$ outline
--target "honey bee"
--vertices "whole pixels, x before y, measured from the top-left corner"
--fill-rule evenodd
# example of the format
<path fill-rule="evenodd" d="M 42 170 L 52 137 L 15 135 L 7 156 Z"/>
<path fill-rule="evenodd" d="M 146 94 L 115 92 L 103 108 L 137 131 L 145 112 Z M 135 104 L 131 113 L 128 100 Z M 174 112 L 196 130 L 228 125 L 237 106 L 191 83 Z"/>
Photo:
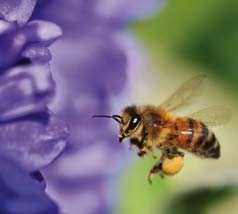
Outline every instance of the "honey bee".
<path fill-rule="evenodd" d="M 180 171 L 183 166 L 183 162 L 184 152 L 179 150 L 184 150 L 190 152 L 202 158 L 209 158 L 218 159 L 220 156 L 220 144 L 211 128 L 220 126 L 228 122 L 231 117 L 231 112 L 230 108 L 222 106 L 212 106 L 187 116 L 174 116 L 171 112 L 189 104 L 196 96 L 197 98 L 202 84 L 207 76 L 204 75 L 198 75 L 187 81 L 183 84 L 166 100 L 159 106 L 146 105 L 142 106 L 132 105 L 125 108 L 120 115 L 95 115 L 92 117 L 103 117 L 112 118 L 119 123 L 119 135 L 118 133 L 119 142 L 122 142 L 126 138 L 130 138 L 130 147 L 134 147 L 138 148 L 138 156 L 143 157 L 151 155 L 155 158 L 155 150 L 160 150 L 162 154 L 161 156 L 149 172 L 148 177 L 149 184 L 152 183 L 151 176 L 158 173 L 162 174 L 173 175 Z"/>

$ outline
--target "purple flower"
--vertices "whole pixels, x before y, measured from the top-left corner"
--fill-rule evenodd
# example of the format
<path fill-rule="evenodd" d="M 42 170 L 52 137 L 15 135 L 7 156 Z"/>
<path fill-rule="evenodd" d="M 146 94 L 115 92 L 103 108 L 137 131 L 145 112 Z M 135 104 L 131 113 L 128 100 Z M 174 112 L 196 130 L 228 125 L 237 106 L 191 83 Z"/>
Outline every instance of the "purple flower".
<path fill-rule="evenodd" d="M 45 111 L 44 112 L 32 114 L 10 121 L 0 124 L 0 141 L 5 143 L 0 143 L 0 153 L 6 154 L 6 155 L 20 164 L 26 171 L 32 172 L 49 164 L 61 153 L 65 146 L 65 140 L 67 136 L 67 130 L 64 123 L 58 119 L 53 115 L 49 112 Z"/>
<path fill-rule="evenodd" d="M 35 46 L 31 47 L 31 44 L 40 46 L 41 48 L 45 48 L 53 42 L 60 36 L 62 32 L 58 26 L 52 23 L 44 21 L 31 21 L 26 25 L 21 27 L 14 23 L 10 24 L 11 26 L 7 28 L 3 26 L 10 23 L 2 20 L 0 23 L 0 28 L 6 29 L 0 34 L 0 43 L 1 47 L 0 52 L 0 56 L 2 56 L 0 59 L 0 65 L 1 73 L 7 68 L 13 65 L 19 61 L 24 57 L 29 57 L 29 60 L 33 59 L 34 62 L 37 54 L 30 50 L 32 49 L 36 51 Z M 42 55 L 39 50 L 38 58 L 45 58 L 44 53 L 42 57 Z M 49 61 L 51 59 L 48 57 Z"/>
<path fill-rule="evenodd" d="M 32 179 L 25 171 L 12 161 L 6 158 L 0 157 L 0 172 L 1 170 L 0 179 L 0 213 L 9 213 L 20 214 L 25 213 L 44 214 L 52 213 L 50 214 L 58 213 L 58 208 L 49 198 L 44 192 L 41 186 Z"/>
<path fill-rule="evenodd" d="M 112 100 L 119 96 L 128 79 L 128 59 L 126 50 L 122 46 L 119 31 L 128 21 L 139 17 L 154 6 L 154 0 L 144 0 L 134 1 L 80 0 L 63 1 L 43 0 L 36 2 L 36 0 L 0 0 L 0 157 L 6 157 L 3 162 L 8 166 L 0 177 L 0 184 L 5 191 L 0 197 L 0 211 L 9 212 L 32 213 L 56 213 L 57 209 L 44 192 L 47 183 L 47 192 L 54 197 L 59 205 L 61 211 L 68 213 L 107 213 L 112 205 L 112 194 L 111 179 L 125 153 L 124 148 L 117 143 L 116 125 L 107 120 L 95 120 L 90 117 L 95 114 L 112 114 Z M 62 33 L 61 27 L 65 34 L 59 42 L 49 47 Z M 69 125 L 71 132 L 68 143 L 66 147 L 66 139 L 68 135 L 68 129 L 63 121 Z M 47 166 L 61 154 L 65 147 L 65 152 L 53 165 Z M 59 119 L 48 109 L 48 105 L 63 120 Z M 5 180 L 10 176 L 20 178 L 16 181 L 11 178 L 6 184 Z M 17 195 L 17 199 L 11 197 L 11 193 Z M 51 75 L 51 66 L 53 74 L 55 83 Z"/>
<path fill-rule="evenodd" d="M 65 146 L 65 140 L 68 132 L 64 123 L 48 112 L 47 107 L 54 93 L 55 87 L 54 82 L 51 75 L 49 63 L 51 59 L 51 55 L 47 47 L 61 35 L 61 31 L 59 27 L 52 23 L 44 21 L 33 21 L 26 23 L 26 14 L 31 15 L 33 1 L 24 1 L 16 7 L 5 0 L 0 3 L 3 12 L 3 16 L 7 20 L 1 20 L 0 25 L 0 29 L 4 29 L 4 25 L 11 26 L 1 31 L 0 38 L 0 139 L 2 143 L 0 145 L 0 153 L 4 153 L 16 160 L 29 171 L 35 170 L 48 164 L 60 154 Z M 18 16 L 22 8 L 22 14 L 24 18 Z M 15 22 L 7 22 L 10 20 Z M 14 155 L 17 153 L 22 155 Z"/>
<path fill-rule="evenodd" d="M 54 77 L 57 83 L 56 88 L 57 90 L 55 103 L 52 104 L 52 109 L 70 126 L 70 135 L 66 151 L 56 163 L 44 171 L 44 175 L 50 183 L 49 185 L 53 185 L 55 190 L 50 187 L 49 193 L 55 196 L 62 210 L 70 213 L 74 213 L 78 210 L 83 213 L 106 213 L 109 207 L 108 199 L 109 189 L 106 182 L 113 173 L 120 160 L 124 150 L 122 146 L 117 143 L 117 138 L 116 127 L 111 127 L 109 120 L 96 120 L 92 119 L 92 115 L 102 113 L 111 113 L 110 96 L 118 94 L 121 90 L 126 80 L 126 57 L 124 53 L 112 38 L 106 34 L 90 34 L 81 39 L 76 41 L 68 40 L 63 38 L 51 49 L 54 56 L 53 66 L 58 66 L 54 70 L 58 69 L 57 73 L 54 73 Z M 89 204 L 90 199 L 95 201 L 95 205 Z M 72 197 L 76 199 L 72 203 Z"/>
<path fill-rule="evenodd" d="M 0 18 L 1 18 L 10 22 L 17 22 L 17 24 L 22 25 L 26 23 L 29 19 L 30 18 L 36 4 L 37 0 L 9 0 L 0 0 Z"/>
<path fill-rule="evenodd" d="M 35 7 L 36 1 L 32 0 L 12 1 L 0 0 L 0 159 L 1 157 L 0 166 L 1 171 L 0 180 L 0 212 L 15 213 L 57 213 L 57 208 L 44 193 L 45 181 L 38 170 L 48 165 L 52 162 L 61 154 L 65 147 L 66 143 L 66 139 L 69 131 L 66 125 L 62 120 L 57 118 L 47 107 L 51 100 L 55 92 L 55 84 L 51 75 L 51 70 L 49 62 L 52 58 L 48 46 L 61 36 L 62 32 L 60 28 L 55 24 L 47 21 L 35 20 L 28 22 Z"/>
<path fill-rule="evenodd" d="M 122 1 L 76 0 L 67 1 L 61 0 L 56 1 L 42 0 L 37 6 L 33 14 L 33 18 L 50 20 L 61 26 L 64 32 L 62 39 L 51 47 L 53 56 L 52 65 L 54 71 L 53 75 L 57 83 L 56 88 L 56 98 L 50 107 L 70 126 L 70 135 L 66 150 L 62 156 L 49 168 L 43 171 L 48 183 L 48 192 L 57 200 L 62 211 L 68 213 L 107 213 L 112 205 L 112 199 L 111 194 L 113 191 L 111 184 L 111 178 L 116 172 L 125 153 L 125 148 L 117 142 L 117 126 L 109 120 L 98 120 L 90 118 L 95 114 L 106 114 L 117 113 L 112 111 L 112 99 L 120 95 L 128 79 L 128 72 L 127 74 L 128 62 L 127 53 L 121 45 L 119 30 L 130 18 L 139 16 L 139 14 L 132 12 L 134 8 L 139 8 L 139 4 L 126 0 Z M 140 0 L 143 9 L 148 0 Z"/>

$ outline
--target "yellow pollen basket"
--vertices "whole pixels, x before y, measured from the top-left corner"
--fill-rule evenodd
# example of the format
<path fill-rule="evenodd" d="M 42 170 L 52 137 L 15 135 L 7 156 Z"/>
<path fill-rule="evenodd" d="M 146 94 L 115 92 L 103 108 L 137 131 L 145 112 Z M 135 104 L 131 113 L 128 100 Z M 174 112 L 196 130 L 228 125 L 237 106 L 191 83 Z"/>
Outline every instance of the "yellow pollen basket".
<path fill-rule="evenodd" d="M 162 170 L 164 174 L 169 175 L 174 175 L 180 171 L 184 165 L 184 161 L 183 157 L 179 156 L 177 157 L 175 157 L 171 159 L 166 159 L 163 164 L 162 166 Z"/>

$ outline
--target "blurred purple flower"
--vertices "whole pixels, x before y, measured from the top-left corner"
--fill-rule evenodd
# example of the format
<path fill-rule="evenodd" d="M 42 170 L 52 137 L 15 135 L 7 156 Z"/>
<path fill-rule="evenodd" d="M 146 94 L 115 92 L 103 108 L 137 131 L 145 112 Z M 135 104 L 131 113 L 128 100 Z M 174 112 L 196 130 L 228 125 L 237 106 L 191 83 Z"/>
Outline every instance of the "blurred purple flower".
<path fill-rule="evenodd" d="M 65 146 L 65 140 L 67 136 L 67 131 L 64 123 L 48 112 L 44 111 L 44 112 L 32 114 L 4 123 L 0 123 L 0 141 L 5 143 L 0 143 L 0 153 L 6 154 L 6 155 L 20 164 L 26 170 L 30 172 L 34 171 L 47 165 L 53 161 L 62 151 Z"/>
<path fill-rule="evenodd" d="M 1 32 L 0 36 L 0 43 L 1 47 L 0 52 L 0 56 L 5 56 L 0 58 L 0 69 L 1 73 L 7 68 L 15 63 L 23 57 L 28 56 L 30 61 L 32 57 L 34 61 L 36 53 L 33 53 L 31 45 L 34 44 L 34 45 L 38 44 L 41 48 L 45 48 L 57 39 L 62 33 L 60 28 L 56 25 L 50 22 L 42 21 L 36 20 L 38 21 L 31 21 L 26 25 L 21 27 L 14 23 L 9 28 L 5 28 L 5 30 Z M 3 28 L 2 25 L 10 24 L 5 21 L 1 19 L 0 25 L 0 29 Z M 39 51 L 38 58 L 46 57 L 43 55 Z M 23 49 L 26 49 L 24 53 L 22 55 Z"/>
<path fill-rule="evenodd" d="M 58 213 L 58 209 L 56 205 L 52 202 L 44 192 L 41 186 L 34 181 L 24 170 L 8 159 L 0 157 L 0 172 L 1 170 L 0 179 L 0 213 L 9 213 L 20 214 L 24 213 L 45 214 L 51 213 L 50 214 Z"/>
<path fill-rule="evenodd" d="M 29 19 L 30 18 L 36 4 L 37 0 L 0 0 L 0 18 L 10 22 L 17 22 L 17 24 L 22 25 L 26 23 Z"/>
<path fill-rule="evenodd" d="M 48 183 L 47 190 L 57 200 L 62 211 L 68 213 L 107 213 L 112 205 L 112 201 L 111 194 L 112 190 L 111 181 L 108 182 L 116 171 L 125 152 L 124 148 L 117 142 L 116 124 L 113 126 L 110 120 L 98 120 L 90 118 L 95 114 L 110 114 L 112 110 L 112 106 L 111 99 L 120 94 L 128 79 L 127 68 L 128 61 L 126 52 L 120 45 L 118 39 L 118 32 L 125 23 L 130 19 L 145 15 L 145 9 L 149 12 L 158 1 L 150 0 L 131 1 L 125 0 L 121 1 L 107 0 L 72 0 L 68 1 L 60 0 L 55 1 L 51 0 L 39 0 L 32 18 L 49 20 L 54 22 L 61 26 L 64 32 L 62 39 L 51 47 L 51 51 L 54 56 L 52 62 L 52 66 L 54 71 L 53 76 L 57 83 L 56 88 L 56 98 L 51 105 L 52 109 L 70 126 L 70 135 L 66 150 L 62 156 L 49 168 L 43 171 Z"/>
<path fill-rule="evenodd" d="M 64 122 L 60 120 L 49 111 L 47 107 L 55 91 L 55 85 L 51 75 L 49 62 L 52 58 L 48 46 L 61 36 L 62 32 L 60 28 L 55 24 L 47 21 L 35 20 L 28 22 L 34 9 L 36 2 L 35 0 L 14 0 L 10 1 L 4 0 L 0 0 L 0 143 L 0 157 L 4 156 L 7 160 L 1 158 L 0 165 L 1 174 L 0 177 L 0 212 L 15 213 L 56 213 L 57 209 L 53 202 L 50 201 L 43 191 L 45 187 L 45 181 L 38 170 L 46 166 L 56 159 L 64 150 L 68 133 L 68 129 Z M 41 183 L 41 187 L 35 184 L 26 173 L 27 172 L 36 180 Z"/>

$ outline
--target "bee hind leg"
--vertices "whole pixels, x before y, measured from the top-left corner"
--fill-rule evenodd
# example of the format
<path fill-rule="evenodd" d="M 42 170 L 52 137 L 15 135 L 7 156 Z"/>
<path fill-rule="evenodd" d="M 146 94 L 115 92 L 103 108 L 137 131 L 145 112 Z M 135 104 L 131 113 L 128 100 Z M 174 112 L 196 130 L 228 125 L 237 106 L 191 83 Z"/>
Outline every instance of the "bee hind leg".
<path fill-rule="evenodd" d="M 162 154 L 162 155 L 159 160 L 151 169 L 147 177 L 149 183 L 152 184 L 152 177 L 153 175 L 161 172 L 162 168 L 163 161 L 167 158 L 167 154 Z M 165 177 L 163 175 L 163 174 L 160 174 L 161 178 Z"/>

